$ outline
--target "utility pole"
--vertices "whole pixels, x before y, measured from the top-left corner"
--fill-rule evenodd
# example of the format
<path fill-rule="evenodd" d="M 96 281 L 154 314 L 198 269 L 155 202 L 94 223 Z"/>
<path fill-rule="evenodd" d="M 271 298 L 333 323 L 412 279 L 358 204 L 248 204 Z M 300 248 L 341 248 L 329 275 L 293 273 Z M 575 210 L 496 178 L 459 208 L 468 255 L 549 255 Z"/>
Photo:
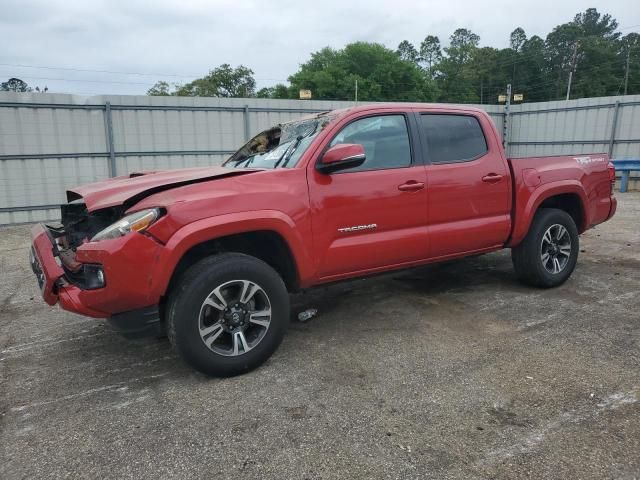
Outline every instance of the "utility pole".
<path fill-rule="evenodd" d="M 357 106 L 358 98 L 358 81 L 356 78 L 355 83 L 355 102 Z"/>
<path fill-rule="evenodd" d="M 629 75 L 630 57 L 630 44 L 627 49 L 626 66 L 625 74 L 624 89 L 624 95 L 627 95 L 628 79 Z"/>
<path fill-rule="evenodd" d="M 566 100 L 569 100 L 570 96 L 570 92 L 572 81 L 573 73 L 575 69 L 576 64 L 577 50 L 579 41 L 574 44 L 573 53 L 571 67 L 569 74 L 568 84 L 567 89 Z"/>
<path fill-rule="evenodd" d="M 480 104 L 483 104 L 483 79 L 481 78 L 480 95 Z"/>

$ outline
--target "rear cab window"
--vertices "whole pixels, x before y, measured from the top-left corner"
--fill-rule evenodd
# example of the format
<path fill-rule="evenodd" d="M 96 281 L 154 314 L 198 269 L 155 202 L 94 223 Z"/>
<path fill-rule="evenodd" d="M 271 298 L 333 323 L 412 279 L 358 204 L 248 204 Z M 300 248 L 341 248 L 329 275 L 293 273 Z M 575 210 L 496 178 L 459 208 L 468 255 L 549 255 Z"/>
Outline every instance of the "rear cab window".
<path fill-rule="evenodd" d="M 420 118 L 420 126 L 427 143 L 427 157 L 432 164 L 463 162 L 475 160 L 488 152 L 487 142 L 481 126 L 477 118 L 473 115 L 457 114 L 441 114 L 421 113 Z"/>

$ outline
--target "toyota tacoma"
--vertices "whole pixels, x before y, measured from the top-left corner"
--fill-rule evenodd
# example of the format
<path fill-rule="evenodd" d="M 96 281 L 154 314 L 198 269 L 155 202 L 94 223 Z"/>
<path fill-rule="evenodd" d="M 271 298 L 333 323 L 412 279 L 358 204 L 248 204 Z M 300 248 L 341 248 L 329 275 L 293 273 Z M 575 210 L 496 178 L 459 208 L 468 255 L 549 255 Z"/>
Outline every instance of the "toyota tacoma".
<path fill-rule="evenodd" d="M 225 376 L 243 373 L 261 364 L 278 348 L 289 322 L 289 293 L 336 281 L 510 248 L 516 276 L 529 285 L 545 288 L 561 285 L 573 272 L 579 253 L 579 234 L 611 217 L 617 208 L 613 192 L 615 173 L 606 153 L 507 159 L 497 130 L 485 111 L 463 106 L 420 104 L 375 104 L 322 113 L 274 127 L 260 133 L 219 166 L 149 172 L 139 172 L 68 190 L 67 203 L 61 206 L 61 223 L 37 224 L 32 229 L 31 265 L 46 303 L 83 315 L 107 319 L 128 337 L 166 334 L 179 354 L 192 366 L 209 375 Z"/>

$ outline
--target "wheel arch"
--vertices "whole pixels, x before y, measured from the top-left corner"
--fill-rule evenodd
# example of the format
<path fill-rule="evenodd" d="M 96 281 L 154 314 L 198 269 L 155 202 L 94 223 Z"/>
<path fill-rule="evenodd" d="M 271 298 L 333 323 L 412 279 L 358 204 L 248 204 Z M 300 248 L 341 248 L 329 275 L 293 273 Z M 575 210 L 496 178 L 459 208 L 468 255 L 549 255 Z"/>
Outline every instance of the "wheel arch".
<path fill-rule="evenodd" d="M 583 233 L 588 227 L 589 223 L 587 206 L 588 202 L 583 186 L 577 181 L 567 181 L 548 184 L 535 190 L 524 203 L 524 207 L 516 207 L 514 220 L 515 226 L 512 236 L 507 246 L 512 247 L 516 246 L 523 240 L 530 228 L 536 212 L 541 208 L 555 208 L 565 211 L 573 218 L 579 233 Z"/>
<path fill-rule="evenodd" d="M 299 277 L 295 260 L 287 243 L 281 235 L 272 230 L 255 230 L 215 238 L 195 244 L 185 252 L 175 266 L 166 291 L 170 291 L 175 281 L 190 267 L 204 258 L 220 253 L 242 253 L 262 260 L 274 269 L 282 278 L 289 291 L 296 291 L 299 287 Z"/>
<path fill-rule="evenodd" d="M 575 193 L 564 193 L 547 197 L 540 203 L 536 209 L 536 211 L 542 208 L 554 208 L 565 211 L 567 213 L 571 216 L 575 223 L 579 233 L 585 232 L 587 222 L 585 212 L 585 207 L 579 195 Z"/>
<path fill-rule="evenodd" d="M 290 291 L 297 290 L 312 268 L 300 228 L 288 217 L 279 211 L 255 211 L 238 214 L 223 215 L 194 222 L 183 227 L 174 234 L 166 245 L 156 262 L 153 275 L 155 292 L 158 298 L 165 296 L 173 283 L 187 268 L 202 258 L 221 252 L 231 252 L 244 253 L 263 260 L 279 273 Z"/>

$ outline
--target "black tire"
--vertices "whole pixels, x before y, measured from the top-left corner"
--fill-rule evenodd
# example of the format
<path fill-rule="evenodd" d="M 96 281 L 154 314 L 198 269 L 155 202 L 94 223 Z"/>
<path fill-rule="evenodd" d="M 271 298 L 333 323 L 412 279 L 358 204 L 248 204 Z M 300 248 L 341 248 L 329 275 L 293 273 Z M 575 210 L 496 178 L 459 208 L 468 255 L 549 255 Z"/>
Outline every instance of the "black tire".
<path fill-rule="evenodd" d="M 579 237 L 576 225 L 573 219 L 569 214 L 562 210 L 551 208 L 543 208 L 536 213 L 525 239 L 516 247 L 512 248 L 512 262 L 518 279 L 526 284 L 543 288 L 551 288 L 562 284 L 570 277 L 576 265 L 579 249 Z M 570 241 L 570 254 L 566 259 L 566 263 L 559 272 L 553 273 L 546 268 L 542 258 L 543 250 L 543 237 L 547 231 L 555 225 L 561 225 L 567 230 Z M 553 259 L 550 265 L 547 261 L 546 266 L 553 269 Z M 560 261 L 565 262 L 563 256 L 559 254 Z"/>
<path fill-rule="evenodd" d="M 245 373 L 264 363 L 274 352 L 282 341 L 289 322 L 289 296 L 283 281 L 276 271 L 264 262 L 254 257 L 237 253 L 226 253 L 204 258 L 186 271 L 169 294 L 167 306 L 167 333 L 170 341 L 181 357 L 190 365 L 201 372 L 212 376 L 225 377 Z M 206 345 L 200 334 L 201 310 L 203 303 L 217 287 L 236 280 L 249 281 L 259 286 L 267 296 L 271 311 L 270 323 L 259 343 L 249 350 L 235 356 L 227 356 L 215 352 Z M 235 338 L 232 333 L 228 333 L 232 342 Z M 214 310 L 215 316 L 223 314 Z"/>

